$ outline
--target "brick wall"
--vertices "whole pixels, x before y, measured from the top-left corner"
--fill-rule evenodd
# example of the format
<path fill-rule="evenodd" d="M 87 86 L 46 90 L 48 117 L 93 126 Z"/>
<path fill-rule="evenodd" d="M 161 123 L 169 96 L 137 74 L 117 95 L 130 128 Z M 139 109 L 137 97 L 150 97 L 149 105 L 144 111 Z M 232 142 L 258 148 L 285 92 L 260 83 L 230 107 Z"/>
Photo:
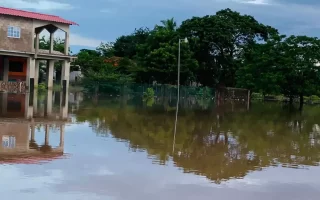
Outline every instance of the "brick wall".
<path fill-rule="evenodd" d="M 32 50 L 32 44 L 33 36 L 32 32 L 33 26 L 33 21 L 32 19 L 28 19 L 17 17 L 10 16 L 0 15 L 0 49 L 4 50 L 21 51 L 31 52 Z M 9 25 L 14 26 L 20 27 L 21 31 L 21 37 L 19 38 L 11 38 L 7 37 L 7 30 Z"/>

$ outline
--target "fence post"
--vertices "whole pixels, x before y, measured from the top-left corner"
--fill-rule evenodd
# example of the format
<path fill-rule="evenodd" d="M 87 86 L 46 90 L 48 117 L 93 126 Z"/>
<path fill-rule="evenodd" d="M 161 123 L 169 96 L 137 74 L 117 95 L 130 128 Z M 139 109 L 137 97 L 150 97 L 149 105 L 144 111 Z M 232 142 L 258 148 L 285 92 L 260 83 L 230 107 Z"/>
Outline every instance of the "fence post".
<path fill-rule="evenodd" d="M 248 90 L 248 93 L 247 96 L 248 94 L 247 99 L 247 110 L 249 110 L 250 106 L 250 90 Z"/>

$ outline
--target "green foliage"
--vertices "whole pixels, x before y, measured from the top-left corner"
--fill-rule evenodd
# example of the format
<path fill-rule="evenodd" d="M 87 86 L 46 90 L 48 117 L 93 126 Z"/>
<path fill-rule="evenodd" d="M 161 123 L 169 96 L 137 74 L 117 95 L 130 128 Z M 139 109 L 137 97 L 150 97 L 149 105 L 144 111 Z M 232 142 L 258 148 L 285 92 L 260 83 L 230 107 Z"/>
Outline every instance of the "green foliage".
<path fill-rule="evenodd" d="M 154 92 L 153 88 L 147 88 L 146 92 L 143 94 L 143 97 L 146 99 L 153 98 L 155 96 L 155 92 Z"/>
<path fill-rule="evenodd" d="M 147 84 L 167 84 L 176 85 L 179 45 L 179 40 L 186 37 L 190 43 L 181 43 L 180 49 L 181 61 L 181 68 L 180 79 L 181 85 L 190 85 L 195 83 L 199 85 L 211 87 L 222 86 L 246 88 L 253 92 L 275 97 L 273 98 L 282 100 L 286 98 L 292 99 L 299 96 L 303 101 L 303 97 L 318 93 L 319 89 L 320 76 L 317 63 L 320 59 L 320 39 L 304 36 L 290 36 L 280 35 L 276 29 L 259 22 L 252 16 L 244 15 L 230 9 L 224 9 L 214 14 L 201 17 L 193 17 L 182 22 L 179 27 L 173 18 L 162 21 L 152 29 L 142 28 L 134 30 L 132 34 L 119 36 L 115 42 L 103 43 L 95 50 L 81 50 L 78 54 L 78 59 L 74 64 L 80 66 L 86 80 L 91 82 L 103 82 L 107 89 L 107 82 L 116 82 L 120 84 L 131 82 Z M 111 59 L 117 59 L 116 65 L 106 61 Z M 199 96 L 204 95 L 203 91 L 193 90 Z M 121 91 L 118 87 L 115 91 Z M 60 44 L 56 48 L 60 48 Z"/>
<path fill-rule="evenodd" d="M 155 101 L 154 95 L 155 97 L 155 93 L 153 89 L 154 88 L 147 88 L 146 92 L 143 95 L 143 101 L 146 102 L 147 107 L 152 107 Z"/>
<path fill-rule="evenodd" d="M 303 36 L 292 36 L 288 37 L 282 36 L 276 36 L 269 39 L 266 43 L 260 44 L 255 44 L 252 51 L 247 52 L 245 55 L 244 65 L 237 72 L 237 87 L 244 87 L 256 92 L 262 93 L 264 95 L 278 95 L 280 94 L 285 95 L 276 99 L 283 100 L 284 96 L 291 98 L 300 97 L 301 106 L 303 102 L 303 96 L 308 96 L 314 94 L 316 94 L 319 88 L 320 74 L 318 64 L 319 59 L 320 60 L 320 39 Z"/>
<path fill-rule="evenodd" d="M 59 38 L 55 38 L 54 40 L 53 49 L 54 51 L 58 51 L 59 52 L 64 53 L 65 48 L 64 45 L 65 41 L 64 40 Z M 40 39 L 39 43 L 39 47 L 40 49 L 49 50 L 50 48 L 50 40 L 44 36 L 41 38 Z M 61 80 L 61 76 L 60 78 L 62 67 L 62 63 L 60 62 L 55 62 L 55 68 L 57 76 L 56 78 L 57 80 Z M 44 75 L 46 71 L 46 66 L 44 65 L 40 65 L 40 78 L 43 79 L 44 79 Z M 71 71 L 76 70 L 78 70 L 77 67 L 73 66 L 71 66 Z M 72 52 L 69 47 L 69 53 L 71 56 Z"/>
<path fill-rule="evenodd" d="M 64 53 L 64 40 L 59 38 L 56 38 L 54 39 L 53 50 L 56 51 Z M 44 36 L 41 39 L 40 37 L 39 47 L 40 49 L 49 50 L 50 48 L 50 40 L 48 39 Z M 69 53 L 71 53 L 70 49 L 69 48 Z"/>
<path fill-rule="evenodd" d="M 270 34 L 276 33 L 275 29 L 269 27 L 259 23 L 251 16 L 246 15 L 242 15 L 229 9 L 218 11 L 215 15 L 210 15 L 203 17 L 194 17 L 183 22 L 179 30 L 182 35 L 190 38 L 190 45 L 200 66 L 196 75 L 201 76 L 200 83 L 210 86 L 213 86 L 217 84 L 223 85 L 234 86 L 236 81 L 235 78 L 235 73 L 240 66 L 245 52 L 250 50 L 252 45 L 259 41 L 267 39 Z"/>
<path fill-rule="evenodd" d="M 212 96 L 212 92 L 210 88 L 208 87 L 201 87 L 197 92 L 197 94 L 196 94 L 198 97 L 207 98 Z"/>
<path fill-rule="evenodd" d="M 263 99 L 263 95 L 261 93 L 257 93 L 253 92 L 251 95 L 251 99 Z"/>
<path fill-rule="evenodd" d="M 39 85 L 38 83 L 38 91 L 41 92 L 45 91 L 46 89 L 46 85 L 44 83 L 40 83 Z"/>

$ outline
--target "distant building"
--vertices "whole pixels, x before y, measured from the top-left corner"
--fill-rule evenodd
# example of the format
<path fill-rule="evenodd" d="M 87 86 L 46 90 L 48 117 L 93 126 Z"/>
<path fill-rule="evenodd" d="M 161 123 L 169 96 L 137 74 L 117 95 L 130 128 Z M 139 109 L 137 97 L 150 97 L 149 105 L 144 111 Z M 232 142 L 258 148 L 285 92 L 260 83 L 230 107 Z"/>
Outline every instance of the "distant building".
<path fill-rule="evenodd" d="M 69 55 L 69 45 L 70 25 L 77 25 L 75 22 L 69 21 L 54 15 L 49 15 L 26 11 L 0 7 L 0 79 L 4 85 L 8 82 L 25 82 L 27 86 L 37 86 L 39 75 L 39 62 L 42 60 L 48 60 L 47 71 L 47 85 L 50 89 L 53 85 L 54 62 L 58 61 L 63 61 L 62 74 L 62 80 L 69 82 L 70 62 L 72 61 L 73 57 Z M 54 33 L 59 29 L 65 32 L 65 53 L 58 52 L 53 50 Z M 51 44 L 49 50 L 39 49 L 39 35 L 45 28 L 50 34 L 50 40 Z"/>

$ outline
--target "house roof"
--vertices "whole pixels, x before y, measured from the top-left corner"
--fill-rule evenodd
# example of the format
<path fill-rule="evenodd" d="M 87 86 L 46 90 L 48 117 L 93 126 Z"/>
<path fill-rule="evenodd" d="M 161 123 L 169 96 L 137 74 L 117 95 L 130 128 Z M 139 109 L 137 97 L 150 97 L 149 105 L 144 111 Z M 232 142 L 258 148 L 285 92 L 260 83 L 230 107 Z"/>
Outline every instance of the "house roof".
<path fill-rule="evenodd" d="M 77 23 L 67 20 L 64 19 L 58 16 L 52 15 L 43 14 L 34 12 L 19 10 L 10 8 L 0 7 L 0 15 L 7 15 L 21 17 L 25 18 L 34 19 L 45 21 L 61 23 L 65 24 L 74 25 L 78 25 Z"/>

